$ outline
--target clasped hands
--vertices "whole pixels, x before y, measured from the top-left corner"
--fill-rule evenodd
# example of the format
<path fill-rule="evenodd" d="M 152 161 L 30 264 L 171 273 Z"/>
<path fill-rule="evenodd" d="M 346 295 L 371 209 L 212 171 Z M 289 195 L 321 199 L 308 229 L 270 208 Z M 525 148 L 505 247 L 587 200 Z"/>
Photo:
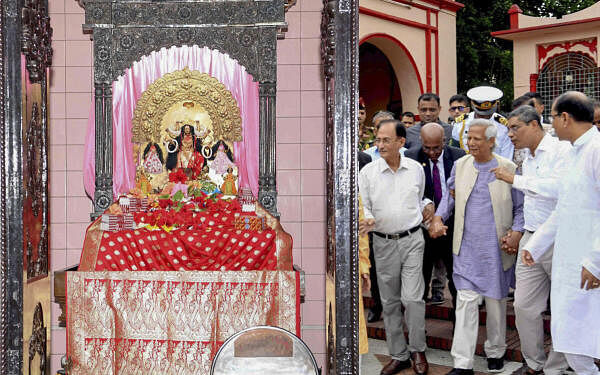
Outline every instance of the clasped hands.
<path fill-rule="evenodd" d="M 505 235 L 501 239 L 501 249 L 508 254 L 512 255 L 517 254 L 520 241 L 523 233 L 515 231 L 509 229 Z"/>
<path fill-rule="evenodd" d="M 429 225 L 428 231 L 431 238 L 438 238 L 447 234 L 447 230 L 448 228 L 443 222 L 441 217 L 439 216 L 434 216 L 431 221 Z"/>

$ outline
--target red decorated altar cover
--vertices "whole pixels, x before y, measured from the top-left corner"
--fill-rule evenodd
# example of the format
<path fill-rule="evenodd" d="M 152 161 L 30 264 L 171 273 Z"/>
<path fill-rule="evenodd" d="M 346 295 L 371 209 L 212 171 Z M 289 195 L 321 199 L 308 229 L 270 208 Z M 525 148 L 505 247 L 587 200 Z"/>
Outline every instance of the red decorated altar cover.
<path fill-rule="evenodd" d="M 70 374 L 154 374 L 158 375 L 179 374 L 208 375 L 212 359 L 224 341 L 239 330 L 258 325 L 278 326 L 300 335 L 299 292 L 297 273 L 292 271 L 173 272 L 147 271 L 131 272 L 67 272 L 67 354 L 72 363 Z"/>

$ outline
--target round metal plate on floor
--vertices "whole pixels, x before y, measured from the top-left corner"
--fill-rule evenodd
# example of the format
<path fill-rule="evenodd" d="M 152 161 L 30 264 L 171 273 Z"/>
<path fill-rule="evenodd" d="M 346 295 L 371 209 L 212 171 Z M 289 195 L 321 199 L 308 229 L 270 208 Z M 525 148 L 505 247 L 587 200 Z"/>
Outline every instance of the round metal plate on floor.
<path fill-rule="evenodd" d="M 319 375 L 320 372 L 315 359 L 312 353 L 303 341 L 293 334 L 281 328 L 268 326 L 257 326 L 240 331 L 226 340 L 217 353 L 211 366 L 210 375 L 268 374 L 273 375 Z"/>

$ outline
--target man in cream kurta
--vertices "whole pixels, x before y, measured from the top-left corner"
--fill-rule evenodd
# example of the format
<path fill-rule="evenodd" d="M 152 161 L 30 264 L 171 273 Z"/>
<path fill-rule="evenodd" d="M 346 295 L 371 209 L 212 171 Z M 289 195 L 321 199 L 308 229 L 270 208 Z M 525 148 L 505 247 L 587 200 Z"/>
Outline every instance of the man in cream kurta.
<path fill-rule="evenodd" d="M 522 251 L 522 262 L 530 266 L 539 261 L 554 242 L 554 247 L 551 292 L 551 307 L 552 311 L 551 330 L 554 350 L 565 353 L 570 366 L 579 374 L 600 374 L 594 363 L 594 358 L 600 358 L 600 280 L 600 133 L 592 126 L 593 116 L 593 103 L 584 94 L 577 92 L 567 92 L 556 99 L 552 108 L 553 126 L 559 139 L 570 141 L 574 146 L 570 154 L 568 171 L 561 181 L 556 208 L 550 217 L 535 233 Z"/>
<path fill-rule="evenodd" d="M 430 236 L 434 238 L 446 233 L 447 227 L 443 225 L 455 207 L 454 234 L 453 238 L 454 268 L 453 278 L 457 291 L 456 322 L 451 353 L 454 360 L 454 368 L 448 375 L 472 375 L 475 350 L 477 342 L 479 314 L 478 306 L 480 299 L 485 298 L 487 315 L 486 325 L 487 335 L 484 347 L 488 360 L 488 371 L 501 373 L 506 346 L 506 299 L 512 279 L 515 256 L 500 250 L 500 239 L 507 238 L 511 248 L 515 248 L 520 240 L 523 221 L 522 210 L 523 194 L 516 191 L 507 183 L 496 179 L 491 169 L 501 166 L 514 172 L 517 167 L 511 161 L 492 153 L 495 142 L 496 127 L 487 120 L 478 119 L 471 124 L 468 135 L 469 149 L 472 153 L 456 160 L 448 182 L 448 188 L 444 194 L 430 227 Z M 451 195 L 453 190 L 455 198 Z"/>

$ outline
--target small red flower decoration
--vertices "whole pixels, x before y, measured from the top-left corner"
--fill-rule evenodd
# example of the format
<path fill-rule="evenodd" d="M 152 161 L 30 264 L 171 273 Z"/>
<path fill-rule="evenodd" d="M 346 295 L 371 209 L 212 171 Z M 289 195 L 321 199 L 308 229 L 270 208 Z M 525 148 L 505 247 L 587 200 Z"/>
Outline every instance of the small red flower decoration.
<path fill-rule="evenodd" d="M 170 199 L 159 199 L 158 203 L 161 208 L 165 209 L 172 206 L 173 204 L 172 200 Z"/>
<path fill-rule="evenodd" d="M 169 180 L 170 182 L 179 183 L 186 183 L 188 178 L 184 171 L 180 168 L 179 167 L 176 171 L 169 173 Z"/>

